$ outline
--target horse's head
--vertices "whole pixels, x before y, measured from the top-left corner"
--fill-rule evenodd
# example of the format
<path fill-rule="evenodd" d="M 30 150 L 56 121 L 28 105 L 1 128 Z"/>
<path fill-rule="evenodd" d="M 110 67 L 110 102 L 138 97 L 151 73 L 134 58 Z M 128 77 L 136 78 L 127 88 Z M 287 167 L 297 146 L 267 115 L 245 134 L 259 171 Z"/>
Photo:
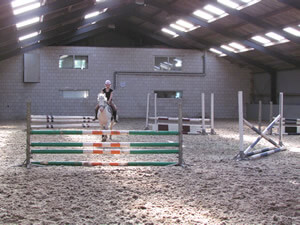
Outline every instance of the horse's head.
<path fill-rule="evenodd" d="M 97 100 L 98 98 L 98 104 L 100 108 L 99 107 L 100 111 L 103 111 L 105 107 L 105 106 L 107 103 L 107 99 L 105 94 L 101 93 L 99 93 L 98 96 Z"/>

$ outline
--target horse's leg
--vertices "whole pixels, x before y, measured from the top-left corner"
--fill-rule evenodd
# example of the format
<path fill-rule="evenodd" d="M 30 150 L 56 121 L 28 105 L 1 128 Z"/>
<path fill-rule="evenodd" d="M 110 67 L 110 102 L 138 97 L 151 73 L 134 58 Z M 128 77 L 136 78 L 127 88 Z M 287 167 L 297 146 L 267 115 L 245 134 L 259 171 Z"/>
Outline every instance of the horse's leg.
<path fill-rule="evenodd" d="M 112 130 L 114 123 L 115 122 L 111 121 L 110 126 L 110 130 Z M 110 135 L 110 140 L 112 140 L 112 135 Z"/>

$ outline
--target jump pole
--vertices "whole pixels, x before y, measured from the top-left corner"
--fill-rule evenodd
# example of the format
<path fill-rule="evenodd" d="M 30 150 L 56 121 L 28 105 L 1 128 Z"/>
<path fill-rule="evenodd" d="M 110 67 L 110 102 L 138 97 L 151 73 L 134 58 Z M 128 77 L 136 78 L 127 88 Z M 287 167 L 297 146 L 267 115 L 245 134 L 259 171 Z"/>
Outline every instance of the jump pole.
<path fill-rule="evenodd" d="M 211 93 L 211 119 L 210 117 L 211 121 L 211 134 L 216 134 L 216 132 L 214 130 L 214 93 Z"/>
<path fill-rule="evenodd" d="M 259 132 L 261 132 L 261 128 L 262 118 L 262 102 L 260 99 L 259 103 L 258 118 L 258 128 Z"/>
<path fill-rule="evenodd" d="M 149 112 L 150 98 L 150 93 L 147 94 L 147 98 L 146 113 L 146 122 L 145 129 L 149 129 Z"/>
<path fill-rule="evenodd" d="M 29 168 L 30 168 L 31 148 L 30 150 L 31 146 L 31 142 L 30 138 L 31 130 L 31 102 L 27 102 L 27 124 L 26 137 L 27 135 L 26 142 L 26 167 Z"/>
<path fill-rule="evenodd" d="M 280 117 L 279 126 L 279 145 L 282 146 L 283 146 L 282 138 L 283 122 L 283 94 L 284 93 L 280 92 L 279 101 L 279 113 Z"/>
<path fill-rule="evenodd" d="M 202 116 L 202 135 L 206 135 L 207 133 L 206 134 L 205 121 L 205 93 L 201 93 L 201 100 Z"/>
<path fill-rule="evenodd" d="M 243 122 L 243 95 L 242 91 L 239 91 L 238 94 L 238 99 L 239 115 L 239 148 L 240 152 L 239 154 L 241 157 L 242 158 L 244 157 L 243 142 L 244 131 Z"/>
<path fill-rule="evenodd" d="M 182 121 L 182 99 L 179 99 L 178 108 L 178 133 L 179 131 L 178 137 L 179 149 L 178 164 L 179 166 L 183 166 L 183 139 L 182 128 L 183 130 Z"/>
<path fill-rule="evenodd" d="M 269 118 L 269 122 L 272 122 L 273 118 L 273 103 L 274 102 L 270 101 L 270 105 L 269 108 L 270 106 Z M 269 134 L 272 135 L 272 129 L 270 129 Z"/>
<path fill-rule="evenodd" d="M 154 96 L 154 114 L 155 120 L 155 124 L 156 126 L 158 122 L 157 115 L 157 93 L 155 93 Z"/>

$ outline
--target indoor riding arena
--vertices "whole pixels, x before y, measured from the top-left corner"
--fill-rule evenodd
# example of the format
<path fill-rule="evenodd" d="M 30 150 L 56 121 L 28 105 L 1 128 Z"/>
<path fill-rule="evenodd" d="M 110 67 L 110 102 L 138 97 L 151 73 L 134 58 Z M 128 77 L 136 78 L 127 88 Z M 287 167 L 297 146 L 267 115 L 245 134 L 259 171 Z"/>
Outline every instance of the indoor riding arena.
<path fill-rule="evenodd" d="M 264 224 L 293 225 L 300 224 L 300 197 L 299 193 L 300 145 L 300 1 L 293 0 L 64 0 L 0 0 L 0 224 L 166 224 L 240 224 Z"/>

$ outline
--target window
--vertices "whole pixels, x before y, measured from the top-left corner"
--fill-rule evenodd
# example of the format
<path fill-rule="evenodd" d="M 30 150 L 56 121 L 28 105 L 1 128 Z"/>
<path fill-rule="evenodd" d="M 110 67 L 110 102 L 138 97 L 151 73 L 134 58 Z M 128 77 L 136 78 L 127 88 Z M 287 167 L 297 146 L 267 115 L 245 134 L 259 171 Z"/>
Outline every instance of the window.
<path fill-rule="evenodd" d="M 59 58 L 59 68 L 66 69 L 88 69 L 88 56 L 72 55 L 61 55 Z"/>
<path fill-rule="evenodd" d="M 89 91 L 87 90 L 62 90 L 62 94 L 63 98 L 68 99 L 84 99 L 88 98 L 89 94 Z"/>
<path fill-rule="evenodd" d="M 182 98 L 182 91 L 155 91 L 153 92 L 157 94 L 157 98 Z"/>
<path fill-rule="evenodd" d="M 182 57 L 171 57 L 159 56 L 155 56 L 155 61 L 154 70 L 157 71 L 182 71 Z"/>

